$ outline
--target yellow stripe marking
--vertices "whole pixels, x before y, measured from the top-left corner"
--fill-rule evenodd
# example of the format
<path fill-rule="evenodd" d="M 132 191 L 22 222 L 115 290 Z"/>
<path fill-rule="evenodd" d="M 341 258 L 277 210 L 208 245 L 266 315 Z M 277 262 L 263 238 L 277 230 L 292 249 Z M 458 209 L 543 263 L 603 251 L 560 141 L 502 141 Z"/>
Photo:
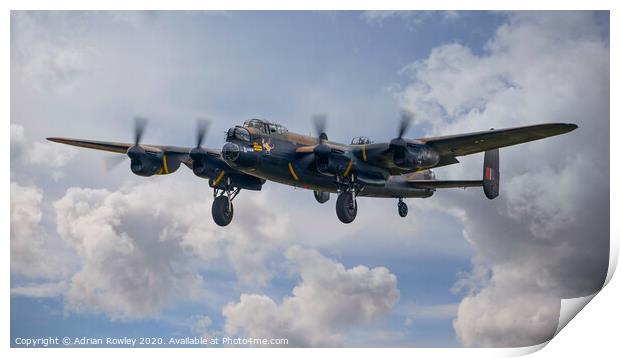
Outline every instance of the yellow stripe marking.
<path fill-rule="evenodd" d="M 353 160 L 351 159 L 344 173 L 343 174 L 344 178 L 345 176 L 346 178 L 349 173 L 352 167 L 352 164 Z"/>
<path fill-rule="evenodd" d="M 157 172 L 157 175 L 161 175 L 163 171 L 163 168 L 159 168 L 161 169 Z"/>
<path fill-rule="evenodd" d="M 363 144 L 362 149 L 362 158 L 365 162 L 367 160 L 366 151 L 366 144 Z"/>
<path fill-rule="evenodd" d="M 289 170 L 291 174 L 294 179 L 294 180 L 299 181 L 299 179 L 294 170 L 291 163 L 289 161 L 288 166 Z"/>
<path fill-rule="evenodd" d="M 222 179 L 224 176 L 225 172 L 223 169 L 214 181 L 213 180 L 213 185 L 211 186 L 216 186 Z"/>
<path fill-rule="evenodd" d="M 163 168 L 165 173 L 168 174 L 169 174 L 169 172 L 167 164 L 167 157 L 165 154 L 163 157 Z"/>

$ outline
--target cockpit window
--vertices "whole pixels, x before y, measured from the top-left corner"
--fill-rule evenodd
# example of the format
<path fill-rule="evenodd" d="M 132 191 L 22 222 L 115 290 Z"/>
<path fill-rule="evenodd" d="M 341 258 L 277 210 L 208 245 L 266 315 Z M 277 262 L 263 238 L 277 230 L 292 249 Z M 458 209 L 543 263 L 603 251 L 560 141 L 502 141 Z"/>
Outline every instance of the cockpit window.
<path fill-rule="evenodd" d="M 264 128 L 265 124 L 262 120 L 256 119 L 251 119 L 244 122 L 244 127 L 253 128 L 255 128 L 263 132 L 264 132 Z"/>
<path fill-rule="evenodd" d="M 278 125 L 277 128 L 277 133 L 279 134 L 283 134 L 288 132 L 288 129 L 285 127 L 281 125 Z"/>
<path fill-rule="evenodd" d="M 279 124 L 269 122 L 258 119 L 251 119 L 244 122 L 244 127 L 249 128 L 254 128 L 259 130 L 264 133 L 271 134 L 283 134 L 288 132 L 287 128 Z"/>
<path fill-rule="evenodd" d="M 354 137 L 351 142 L 352 145 L 358 145 L 367 144 L 371 144 L 372 142 L 369 138 L 361 136 L 362 137 Z"/>
<path fill-rule="evenodd" d="M 250 140 L 250 136 L 248 130 L 244 128 L 240 127 L 236 127 L 235 130 L 234 134 L 236 139 L 247 142 L 251 141 Z"/>

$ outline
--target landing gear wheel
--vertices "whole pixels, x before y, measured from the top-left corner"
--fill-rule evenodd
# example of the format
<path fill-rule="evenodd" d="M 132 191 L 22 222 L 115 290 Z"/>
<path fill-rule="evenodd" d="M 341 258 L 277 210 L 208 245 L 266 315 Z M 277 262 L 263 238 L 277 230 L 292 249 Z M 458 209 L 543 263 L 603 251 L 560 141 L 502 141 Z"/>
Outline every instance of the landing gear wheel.
<path fill-rule="evenodd" d="M 357 213 L 357 204 L 354 196 L 352 192 L 343 192 L 338 196 L 336 205 L 336 209 L 337 215 L 340 221 L 347 224 L 352 222 L 355 218 Z"/>
<path fill-rule="evenodd" d="M 398 202 L 398 212 L 401 218 L 402 217 L 406 217 L 408 213 L 408 207 L 406 203 L 405 204 L 402 200 Z"/>
<path fill-rule="evenodd" d="M 222 226 L 227 226 L 232 220 L 234 211 L 232 202 L 229 202 L 228 196 L 224 195 L 220 195 L 215 198 L 212 205 L 212 213 L 213 219 L 217 225 Z"/>

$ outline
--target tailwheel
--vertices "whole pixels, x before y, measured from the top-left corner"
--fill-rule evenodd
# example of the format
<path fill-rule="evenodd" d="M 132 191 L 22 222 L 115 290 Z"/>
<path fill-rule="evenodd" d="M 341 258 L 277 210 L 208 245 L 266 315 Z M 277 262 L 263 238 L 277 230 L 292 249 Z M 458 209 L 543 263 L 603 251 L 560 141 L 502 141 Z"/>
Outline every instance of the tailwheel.
<path fill-rule="evenodd" d="M 346 191 L 341 193 L 337 198 L 336 209 L 337 215 L 340 221 L 344 223 L 351 223 L 355 219 L 357 212 L 357 205 L 354 193 L 350 191 Z"/>
<path fill-rule="evenodd" d="M 232 221 L 234 210 L 232 202 L 227 195 L 220 195 L 215 198 L 212 205 L 212 213 L 213 219 L 216 224 L 220 226 L 226 226 Z"/>
<path fill-rule="evenodd" d="M 407 204 L 403 202 L 402 198 L 399 198 L 398 205 L 398 212 L 401 218 L 402 217 L 406 217 L 408 213 L 408 208 Z"/>

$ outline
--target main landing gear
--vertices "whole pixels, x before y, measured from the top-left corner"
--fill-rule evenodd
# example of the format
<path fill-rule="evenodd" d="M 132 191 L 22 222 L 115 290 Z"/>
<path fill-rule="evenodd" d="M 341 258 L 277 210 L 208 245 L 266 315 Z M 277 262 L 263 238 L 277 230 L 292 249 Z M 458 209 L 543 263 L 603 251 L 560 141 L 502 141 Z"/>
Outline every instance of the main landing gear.
<path fill-rule="evenodd" d="M 232 220 L 234 212 L 234 208 L 232 202 L 233 199 L 237 196 L 241 189 L 237 188 L 220 189 L 214 188 L 214 200 L 212 206 L 212 216 L 215 223 L 220 226 L 227 226 Z"/>
<path fill-rule="evenodd" d="M 339 194 L 336 204 L 336 209 L 337 215 L 340 221 L 344 223 L 351 223 L 355 219 L 357 212 L 357 205 L 354 193 L 350 191 L 346 191 Z"/>
<path fill-rule="evenodd" d="M 405 204 L 402 198 L 399 198 L 397 206 L 398 206 L 398 212 L 401 218 L 402 217 L 406 217 L 408 213 L 408 207 L 406 203 Z"/>
<path fill-rule="evenodd" d="M 355 183 L 354 176 L 352 173 L 349 181 L 345 183 L 337 181 L 342 184 L 342 190 L 338 196 L 336 204 L 336 212 L 338 217 L 340 221 L 346 224 L 353 222 L 357 214 L 357 207 L 356 197 L 363 188 Z"/>

